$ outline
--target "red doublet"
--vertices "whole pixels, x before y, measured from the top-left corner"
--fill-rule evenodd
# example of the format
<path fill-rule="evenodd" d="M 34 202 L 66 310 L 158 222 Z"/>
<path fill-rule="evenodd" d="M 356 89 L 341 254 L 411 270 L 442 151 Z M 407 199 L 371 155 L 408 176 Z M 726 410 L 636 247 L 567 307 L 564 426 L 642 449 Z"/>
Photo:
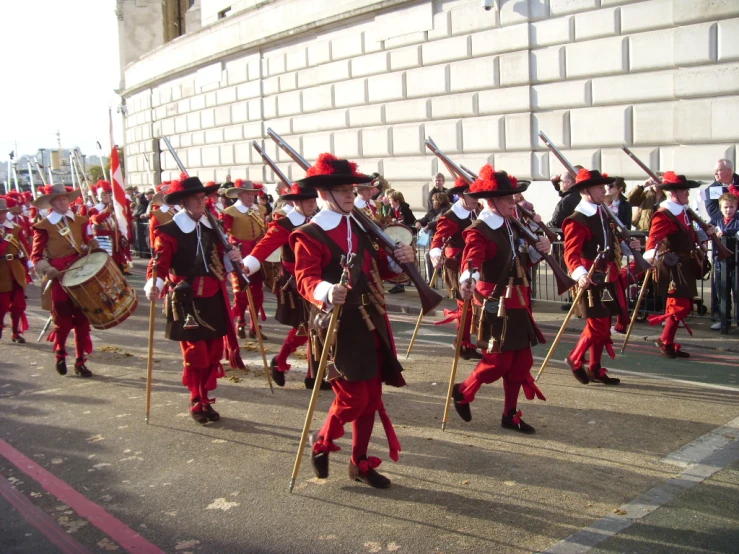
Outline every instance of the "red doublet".
<path fill-rule="evenodd" d="M 335 397 L 325 422 L 319 434 L 319 439 L 314 445 L 314 452 L 326 452 L 340 450 L 333 442 L 344 434 L 344 426 L 351 421 L 353 430 L 351 460 L 356 466 L 366 456 L 375 420 L 375 412 L 379 413 L 389 444 L 391 460 L 397 461 L 400 445 L 382 401 L 382 375 L 383 355 L 378 334 L 374 330 L 378 369 L 374 378 L 367 381 L 349 381 L 343 378 L 331 381 Z M 329 247 L 302 233 L 292 233 L 290 243 L 296 256 L 295 273 L 298 291 L 306 300 L 322 309 L 326 308 L 326 303 L 316 300 L 314 293 L 321 282 L 323 269 L 333 261 Z M 346 217 L 342 217 L 338 226 L 325 232 L 344 252 L 348 252 L 348 230 Z M 376 258 L 381 277 L 386 278 L 396 275 L 389 267 L 387 257 L 382 253 Z M 364 252 L 362 272 L 369 275 L 372 270 L 371 253 Z M 352 252 L 356 252 L 360 244 L 354 231 L 351 236 Z M 394 353 L 395 346 L 391 329 L 388 321 L 388 330 Z"/>
<path fill-rule="evenodd" d="M 263 322 L 267 319 L 263 308 L 264 298 L 264 275 L 261 270 L 249 276 L 249 287 L 257 314 L 250 314 L 250 333 L 256 332 L 256 322 L 259 314 Z M 232 286 L 234 293 L 234 303 L 232 309 L 232 316 L 238 318 L 238 324 L 240 328 L 245 325 L 245 315 L 249 308 L 246 292 L 242 289 L 239 277 L 235 273 L 232 277 Z M 243 258 L 250 254 L 260 240 L 239 240 L 230 235 L 235 218 L 223 211 L 222 216 L 224 231 L 228 234 L 231 244 L 238 248 Z"/>
<path fill-rule="evenodd" d="M 688 297 L 680 297 L 677 293 L 667 298 L 665 313 L 659 316 L 649 316 L 650 325 L 665 323 L 663 332 L 660 338 L 664 345 L 675 345 L 676 350 L 681 347 L 673 341 L 681 321 L 690 334 L 689 328 L 684 323 L 692 308 L 693 299 Z M 657 248 L 668 235 L 685 232 L 684 228 L 689 231 L 694 243 L 698 242 L 697 237 L 693 228 L 685 219 L 684 213 L 676 217 L 677 223 L 668 217 L 664 211 L 658 210 L 653 217 L 646 245 L 647 251 Z M 682 230 L 678 225 L 683 226 Z"/>
<path fill-rule="evenodd" d="M 600 377 L 606 371 L 601 365 L 602 353 L 605 348 L 611 358 L 615 359 L 615 353 L 612 347 L 611 331 L 612 317 L 586 318 L 586 325 L 581 334 L 578 342 L 569 355 L 576 370 L 582 366 L 584 355 L 590 350 L 589 368 L 596 377 Z M 594 259 L 584 258 L 583 251 L 586 243 L 593 240 L 593 234 L 589 228 L 570 218 L 566 218 L 562 225 L 564 237 L 564 260 L 571 275 L 580 266 L 590 269 L 594 263 Z M 614 261 L 610 260 L 602 267 L 606 274 L 609 282 L 619 282 L 620 271 Z M 621 286 L 617 286 L 617 301 L 623 306 L 626 300 Z M 618 326 L 623 326 L 624 321 L 620 321 Z"/>
<path fill-rule="evenodd" d="M 75 341 L 75 355 L 78 360 L 84 360 L 86 354 L 92 353 L 93 347 L 90 334 L 90 325 L 89 321 L 82 311 L 74 304 L 62 287 L 59 280 L 55 279 L 52 283 L 51 288 L 52 313 L 54 327 L 47 340 L 52 343 L 57 359 L 66 357 L 66 341 L 70 332 L 74 329 Z M 35 230 L 31 259 L 35 264 L 43 259 L 47 259 L 51 266 L 60 271 L 66 269 L 82 256 L 78 254 L 49 259 L 45 258 L 45 252 L 49 238 L 46 230 L 35 228 Z M 90 239 L 86 223 L 80 231 L 84 244 L 88 244 Z M 67 220 L 67 224 L 71 227 L 77 223 Z"/>
<path fill-rule="evenodd" d="M 8 282 L 5 287 L 0 286 L 0 331 L 5 327 L 4 322 L 6 313 L 10 312 L 12 332 L 13 336 L 21 334 L 28 329 L 28 322 L 25 313 L 26 307 L 25 288 L 15 278 L 11 268 L 9 267 L 8 276 Z M 21 230 L 17 237 L 26 252 L 32 251 L 25 237 L 25 233 Z M 0 240 L 0 259 L 4 258 L 10 247 L 10 243 L 4 240 Z M 30 282 L 27 267 L 24 266 L 26 281 Z M 6 263 L 10 266 L 10 261 L 0 261 L 0 263 Z M 24 257 L 21 261 L 25 264 L 28 260 Z"/>
<path fill-rule="evenodd" d="M 482 349 L 483 358 L 466 380 L 459 385 L 459 391 L 462 395 L 464 404 L 472 402 L 482 385 L 493 383 L 502 377 L 504 390 L 504 415 L 515 411 L 520 390 L 524 389 L 525 396 L 530 400 L 537 398 L 545 400 L 544 396 L 536 385 L 530 371 L 533 364 L 533 357 L 531 347 L 494 353 Z M 461 267 L 464 271 L 469 267 L 479 270 L 485 261 L 495 258 L 498 253 L 498 248 L 495 242 L 488 240 L 481 232 L 474 228 L 468 228 L 463 232 L 465 243 Z M 523 293 L 523 304 L 515 293 L 511 298 L 503 299 L 506 310 L 530 310 L 530 287 L 518 286 Z M 479 280 L 474 289 L 485 298 L 490 297 L 497 284 Z M 471 301 L 480 304 L 476 297 Z"/>
<path fill-rule="evenodd" d="M 268 256 L 278 249 L 289 244 L 290 232 L 282 226 L 274 221 L 270 223 L 266 234 L 252 250 L 250 255 L 257 259 L 262 265 Z M 298 336 L 296 328 L 291 328 L 283 343 L 281 348 L 276 357 L 277 369 L 284 372 L 289 370 L 291 366 L 287 361 L 288 357 L 308 342 L 308 335 Z M 294 274 L 295 267 L 295 263 L 288 263 L 283 260 L 282 263 L 283 271 L 290 274 Z"/>

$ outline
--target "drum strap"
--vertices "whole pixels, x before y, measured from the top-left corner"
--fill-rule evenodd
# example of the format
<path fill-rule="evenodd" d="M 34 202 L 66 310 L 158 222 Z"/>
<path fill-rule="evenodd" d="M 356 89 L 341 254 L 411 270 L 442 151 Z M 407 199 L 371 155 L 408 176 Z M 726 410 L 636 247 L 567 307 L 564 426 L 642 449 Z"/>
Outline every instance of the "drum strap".
<path fill-rule="evenodd" d="M 70 227 L 67 222 L 66 216 L 63 216 L 60 222 L 55 225 L 59 230 L 59 234 L 63 236 L 75 250 L 78 254 L 82 255 L 82 250 L 78 246 L 75 241 Z M 62 232 L 66 229 L 68 232 L 66 233 Z"/>

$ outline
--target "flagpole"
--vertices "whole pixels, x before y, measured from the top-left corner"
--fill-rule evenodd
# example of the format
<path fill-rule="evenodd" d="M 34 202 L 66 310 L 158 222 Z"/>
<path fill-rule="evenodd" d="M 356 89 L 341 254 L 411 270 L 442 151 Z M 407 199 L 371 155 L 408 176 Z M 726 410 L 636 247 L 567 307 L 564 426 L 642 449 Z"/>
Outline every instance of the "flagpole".
<path fill-rule="evenodd" d="M 34 200 L 35 200 L 37 196 L 34 176 L 31 164 L 29 158 L 27 158 L 27 164 L 28 170 L 31 189 Z"/>
<path fill-rule="evenodd" d="M 13 177 L 15 184 L 16 191 L 20 192 L 20 188 L 16 169 L 15 164 L 13 164 L 12 169 Z"/>

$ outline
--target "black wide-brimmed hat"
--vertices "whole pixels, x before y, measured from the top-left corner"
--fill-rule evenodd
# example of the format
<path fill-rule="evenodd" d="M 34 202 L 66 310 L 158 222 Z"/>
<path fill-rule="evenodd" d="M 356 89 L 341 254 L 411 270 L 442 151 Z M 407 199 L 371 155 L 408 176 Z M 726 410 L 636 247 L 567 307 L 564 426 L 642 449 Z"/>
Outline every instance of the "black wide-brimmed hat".
<path fill-rule="evenodd" d="M 662 182 L 655 187 L 658 189 L 664 191 L 690 189 L 700 187 L 700 182 L 689 180 L 688 181 L 684 175 L 678 175 L 671 171 L 667 171 L 662 177 Z"/>
<path fill-rule="evenodd" d="M 616 178 L 610 177 L 606 174 L 602 174 L 597 170 L 588 170 L 583 168 L 579 170 L 575 178 L 575 184 L 566 191 L 565 195 L 581 191 L 592 186 L 605 185 L 616 182 Z"/>
<path fill-rule="evenodd" d="M 344 159 L 338 159 L 333 154 L 327 153 L 320 154 L 314 165 L 309 168 L 306 173 L 306 177 L 296 182 L 300 187 L 305 186 L 317 189 L 327 189 L 344 185 L 354 185 L 372 182 L 373 178 L 369 176 L 357 172 L 357 164 Z"/>
<path fill-rule="evenodd" d="M 445 191 L 451 200 L 453 195 L 459 195 L 468 192 L 470 185 L 461 177 L 456 179 L 454 184 L 455 186 Z"/>
<path fill-rule="evenodd" d="M 167 193 L 164 197 L 164 202 L 169 205 L 175 205 L 180 203 L 185 198 L 199 193 L 212 194 L 220 187 L 216 184 L 209 186 L 204 186 L 198 177 L 188 177 L 180 181 L 173 181 L 169 188 L 167 189 Z"/>
<path fill-rule="evenodd" d="M 464 193 L 473 198 L 493 198 L 509 196 L 524 192 L 530 184 L 530 181 L 518 180 L 513 176 L 509 176 L 505 171 L 495 171 L 491 164 L 486 164 L 480 171 L 478 179 L 470 186 L 469 190 Z"/>
<path fill-rule="evenodd" d="M 315 189 L 311 186 L 306 185 L 298 182 L 292 184 L 285 194 L 279 196 L 278 199 L 285 201 L 298 201 L 312 199 L 316 199 L 318 195 Z"/>

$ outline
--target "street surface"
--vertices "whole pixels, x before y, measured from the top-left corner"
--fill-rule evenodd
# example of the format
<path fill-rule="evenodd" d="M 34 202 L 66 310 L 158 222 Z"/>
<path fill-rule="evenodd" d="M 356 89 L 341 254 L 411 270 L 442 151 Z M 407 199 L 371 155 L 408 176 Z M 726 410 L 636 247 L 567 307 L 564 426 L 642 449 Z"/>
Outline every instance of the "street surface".
<path fill-rule="evenodd" d="M 385 402 L 403 448 L 398 464 L 389 459 L 382 427 L 377 423 L 369 454 L 385 459 L 380 469 L 394 484 L 383 492 L 347 480 L 351 428 L 339 442 L 342 451 L 332 454 L 329 480 L 315 480 L 306 453 L 294 493 L 286 492 L 309 399 L 303 383 L 306 360 L 295 356 L 286 387 L 270 393 L 253 340 L 241 341 L 249 371 L 228 371 L 215 393 L 222 421 L 199 427 L 188 415 L 188 394 L 180 381 L 181 361 L 178 344 L 163 339 L 163 317 L 158 317 L 151 421 L 144 424 L 148 305 L 144 300 L 129 321 L 109 331 L 93 331 L 95 350 L 87 365 L 96 375 L 86 381 L 71 375 L 56 375 L 49 343 L 35 341 L 47 316 L 39 308 L 37 288 L 30 288 L 28 345 L 10 344 L 9 329 L 0 344 L 0 511 L 0 552 L 168 552 L 179 553 L 528 552 L 571 548 L 573 543 L 557 543 L 610 518 L 620 518 L 621 531 L 597 546 L 597 552 L 726 552 L 739 540 L 739 447 L 739 371 L 734 353 L 701 349 L 688 361 L 664 359 L 648 343 L 635 343 L 607 367 L 624 382 L 618 387 L 579 384 L 561 362 L 577 335 L 568 333 L 539 383 L 548 401 L 519 400 L 524 419 L 538 430 L 530 437 L 500 428 L 502 384 L 484 386 L 472 407 L 473 421 L 464 424 L 451 407 L 447 432 L 440 429 L 452 358 L 453 326 L 432 326 L 434 318 L 424 323 L 409 361 L 403 359 L 417 316 L 391 314 L 408 387 L 386 390 Z M 650 509 L 636 513 L 628 504 L 648 492 L 670 486 L 674 479 L 691 482 Z M 274 303 L 268 294 L 267 359 L 277 353 L 286 329 L 273 321 Z M 333 395 L 324 391 L 319 400 L 314 428 L 323 420 Z M 474 361 L 459 361 L 458 382 L 473 369 Z M 139 264 L 132 282 L 139 292 L 144 282 Z M 548 346 L 536 347 L 535 372 Z M 700 479 L 684 473 L 706 467 Z M 707 464 L 681 462 L 695 456 Z"/>

